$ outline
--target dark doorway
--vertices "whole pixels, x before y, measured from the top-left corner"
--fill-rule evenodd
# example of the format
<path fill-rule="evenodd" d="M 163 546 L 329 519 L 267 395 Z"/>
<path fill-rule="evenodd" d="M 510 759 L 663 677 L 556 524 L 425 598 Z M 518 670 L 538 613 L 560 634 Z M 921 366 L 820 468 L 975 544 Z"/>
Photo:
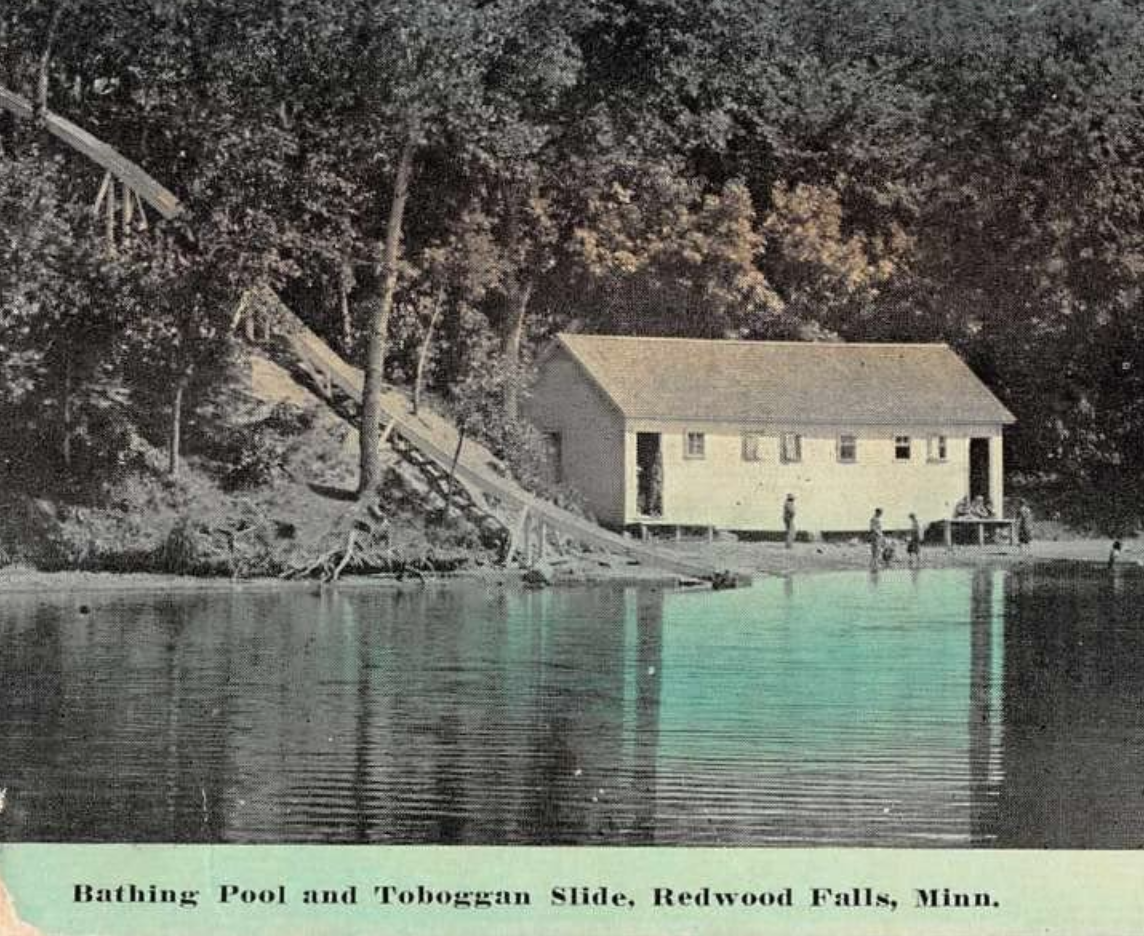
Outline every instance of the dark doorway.
<path fill-rule="evenodd" d="M 548 470 L 548 480 L 553 483 L 560 484 L 564 482 L 562 434 L 558 432 L 545 432 L 546 455 Z"/>
<path fill-rule="evenodd" d="M 661 449 L 661 437 L 659 433 L 638 432 L 636 441 L 637 485 L 637 510 L 640 515 L 648 517 L 661 517 L 663 513 L 663 473 Z"/>
<path fill-rule="evenodd" d="M 971 438 L 969 448 L 969 492 L 971 500 L 979 496 L 987 500 L 991 499 L 990 484 L 990 469 L 989 438 Z"/>

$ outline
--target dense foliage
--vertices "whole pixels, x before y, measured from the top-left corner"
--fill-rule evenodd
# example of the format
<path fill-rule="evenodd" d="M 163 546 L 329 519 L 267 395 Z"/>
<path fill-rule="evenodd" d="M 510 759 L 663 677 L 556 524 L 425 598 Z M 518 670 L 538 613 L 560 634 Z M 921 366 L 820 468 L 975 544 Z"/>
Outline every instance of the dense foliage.
<path fill-rule="evenodd" d="M 532 352 L 559 327 L 642 333 L 860 340 L 944 340 L 957 347 L 1019 417 L 1006 451 L 1010 469 L 1086 488 L 1115 488 L 1123 505 L 1144 489 L 1144 307 L 1144 18 L 1137 0 L 865 0 L 145 0 L 26 0 L 0 8 L 0 84 L 47 103 L 124 151 L 188 202 L 187 218 L 109 257 L 87 227 L 99 174 L 30 125 L 0 116 L 0 421 L 9 437 L 44 410 L 61 415 L 39 442 L 72 464 L 82 427 L 118 389 L 148 399 L 210 379 L 218 339 L 243 286 L 274 285 L 333 344 L 392 379 L 423 385 L 462 415 L 473 434 L 510 439 Z"/>

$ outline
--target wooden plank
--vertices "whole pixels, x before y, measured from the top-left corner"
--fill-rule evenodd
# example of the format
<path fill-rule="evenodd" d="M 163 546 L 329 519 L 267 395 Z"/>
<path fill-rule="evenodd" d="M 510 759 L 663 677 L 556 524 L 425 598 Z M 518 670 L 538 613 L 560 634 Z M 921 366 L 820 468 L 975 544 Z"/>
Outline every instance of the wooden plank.
<path fill-rule="evenodd" d="M 104 175 L 92 209 L 93 216 L 98 218 L 105 199 L 113 178 L 111 173 L 108 170 Z"/>
<path fill-rule="evenodd" d="M 30 101 L 22 96 L 8 90 L 0 86 L 0 105 L 14 114 L 19 117 L 29 119 L 33 117 L 33 108 Z"/>
<path fill-rule="evenodd" d="M 135 198 L 132 191 L 127 185 L 122 185 L 122 209 L 123 235 L 125 239 L 130 236 L 132 232 L 132 226 L 134 211 Z"/>
<path fill-rule="evenodd" d="M 171 219 L 183 213 L 184 207 L 177 196 L 158 182 L 139 166 L 129 160 L 113 148 L 65 118 L 49 111 L 44 114 L 45 125 L 49 132 L 108 171 L 133 190 L 165 219 Z M 34 115 L 32 105 L 26 98 L 0 86 L 0 106 L 20 118 L 30 118 Z"/>
<path fill-rule="evenodd" d="M 105 231 L 108 249 L 113 252 L 115 251 L 116 239 L 115 235 L 116 229 L 116 197 L 114 183 L 108 187 L 105 202 Z"/>
<path fill-rule="evenodd" d="M 139 221 L 139 225 L 144 232 L 149 231 L 149 225 L 146 211 L 142 200 L 138 194 L 132 190 L 132 195 L 136 203 Z"/>

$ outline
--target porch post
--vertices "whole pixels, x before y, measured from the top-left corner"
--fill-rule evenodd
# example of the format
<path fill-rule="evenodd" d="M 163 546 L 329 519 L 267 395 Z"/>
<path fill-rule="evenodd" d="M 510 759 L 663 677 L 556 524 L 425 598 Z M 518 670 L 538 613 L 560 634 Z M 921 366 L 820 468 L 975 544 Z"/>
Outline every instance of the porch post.
<path fill-rule="evenodd" d="M 995 512 L 995 516 L 1000 517 L 1004 515 L 1004 479 L 1003 442 L 1002 427 L 997 427 L 996 434 L 989 436 L 989 496 Z"/>

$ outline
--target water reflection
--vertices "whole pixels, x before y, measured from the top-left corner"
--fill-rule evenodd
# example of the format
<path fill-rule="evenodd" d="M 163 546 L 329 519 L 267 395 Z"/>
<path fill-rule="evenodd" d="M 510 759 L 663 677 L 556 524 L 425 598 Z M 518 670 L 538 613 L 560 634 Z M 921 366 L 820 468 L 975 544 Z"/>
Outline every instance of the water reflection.
<path fill-rule="evenodd" d="M 986 570 L 976 570 L 973 575 L 970 599 L 970 685 L 967 723 L 970 809 L 969 813 L 971 841 L 981 844 L 989 844 L 994 835 L 997 764 L 997 737 L 994 723 L 998 715 L 993 692 L 993 645 L 996 610 L 994 604 L 994 574 Z"/>
<path fill-rule="evenodd" d="M 10 840 L 626 843 L 1138 846 L 1144 831 L 1136 806 L 1142 767 L 1140 576 L 1096 571 L 1037 569 L 1024 572 L 938 570 L 844 573 L 763 582 L 749 590 L 694 594 L 603 588 L 522 593 L 478 587 L 410 591 L 234 592 L 150 595 L 6 596 L 0 606 L 0 786 L 9 788 L 0 837 Z"/>
<path fill-rule="evenodd" d="M 1043 567 L 1011 579 L 1006 595 L 1004 722 L 1006 727 L 1004 758 L 1006 781 L 999 806 L 999 837 L 1004 844 L 1020 847 L 1138 848 L 1144 845 L 1144 685 L 1144 624 L 1141 601 L 1142 582 L 1138 571 L 1060 565 Z"/>
<path fill-rule="evenodd" d="M 979 651 L 991 641 L 990 591 L 996 572 L 974 580 L 969 574 L 882 572 L 810 577 L 800 582 L 791 600 L 771 610 L 782 587 L 765 584 L 748 592 L 724 593 L 711 600 L 704 626 L 688 626 L 672 604 L 665 625 L 665 658 L 659 770 L 668 780 L 659 791 L 660 830 L 701 842 L 820 844 L 965 844 L 984 837 L 979 816 L 999 781 L 993 749 L 991 694 L 980 683 L 992 677 L 992 662 Z M 974 765 L 974 738 L 985 740 L 984 755 Z M 696 786 L 712 794 L 696 799 Z"/>

